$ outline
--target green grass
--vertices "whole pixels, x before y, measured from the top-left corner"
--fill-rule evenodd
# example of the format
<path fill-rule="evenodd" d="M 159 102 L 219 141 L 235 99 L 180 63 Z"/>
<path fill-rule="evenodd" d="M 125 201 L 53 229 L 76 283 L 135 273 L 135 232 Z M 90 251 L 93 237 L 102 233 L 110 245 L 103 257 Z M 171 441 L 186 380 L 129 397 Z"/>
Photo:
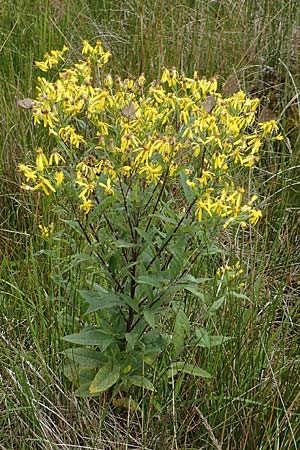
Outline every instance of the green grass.
<path fill-rule="evenodd" d="M 0 449 L 152 449 L 295 450 L 300 448 L 300 389 L 299 380 L 300 306 L 300 252 L 299 103 L 288 104 L 299 90 L 300 38 L 300 7 L 296 1 L 288 0 L 235 2 L 231 0 L 209 1 L 172 0 L 120 1 L 77 0 L 15 1 L 0 2 L 1 63 L 0 70 L 0 318 Z M 114 55 L 110 70 L 123 76 L 134 76 L 144 71 L 148 80 L 159 77 L 163 66 L 175 66 L 189 74 L 196 68 L 202 76 L 218 75 L 222 83 L 234 69 L 243 88 L 250 89 L 260 76 L 259 58 L 263 56 L 283 80 L 270 101 L 281 121 L 285 141 L 265 149 L 259 167 L 253 170 L 249 183 L 259 191 L 264 217 L 257 229 L 236 235 L 226 232 L 220 241 L 228 253 L 240 257 L 246 270 L 245 289 L 250 301 L 231 297 L 207 324 L 211 332 L 234 337 L 223 348 L 191 353 L 188 357 L 215 375 L 213 380 L 178 379 L 172 384 L 164 384 L 154 379 L 157 395 L 146 394 L 137 411 L 115 407 L 105 394 L 100 400 L 85 400 L 74 398 L 72 387 L 63 375 L 62 336 L 77 329 L 76 317 L 80 315 L 80 306 L 76 301 L 75 290 L 80 284 L 80 267 L 75 267 L 63 276 L 69 283 L 57 283 L 61 274 L 60 257 L 72 249 L 72 242 L 55 242 L 55 259 L 46 255 L 47 245 L 38 235 L 38 223 L 50 207 L 42 198 L 36 202 L 18 188 L 19 178 L 16 167 L 40 143 L 47 144 L 47 135 L 34 131 L 29 112 L 17 107 L 14 99 L 33 96 L 36 76 L 32 63 L 50 49 L 59 48 L 66 43 L 76 55 L 83 38 L 92 39 L 100 38 Z M 205 260 L 199 269 L 206 273 L 209 269 Z M 266 88 L 264 101 L 270 93 Z"/>

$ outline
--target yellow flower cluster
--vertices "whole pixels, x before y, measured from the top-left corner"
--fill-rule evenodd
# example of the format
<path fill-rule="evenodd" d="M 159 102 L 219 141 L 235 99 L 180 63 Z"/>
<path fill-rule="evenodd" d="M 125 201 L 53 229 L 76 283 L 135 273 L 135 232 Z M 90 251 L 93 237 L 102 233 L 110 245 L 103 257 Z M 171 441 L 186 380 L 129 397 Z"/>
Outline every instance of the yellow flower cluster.
<path fill-rule="evenodd" d="M 26 183 L 21 184 L 21 188 L 25 190 L 32 190 L 34 191 L 39 190 L 43 191 L 47 195 L 56 192 L 56 188 L 62 184 L 64 179 L 64 172 L 56 168 L 61 162 L 65 163 L 65 160 L 62 156 L 55 148 L 48 158 L 40 147 L 36 149 L 35 167 L 22 164 L 19 164 L 18 169 L 23 175 L 25 177 Z M 52 174 L 52 178 L 48 176 Z"/>
<path fill-rule="evenodd" d="M 233 280 L 241 276 L 244 272 L 240 265 L 240 264 L 239 260 L 234 266 L 231 266 L 227 264 L 224 266 L 220 267 L 217 271 L 217 273 L 218 277 L 222 278 L 226 276 L 229 280 Z"/>
<path fill-rule="evenodd" d="M 54 224 L 52 222 L 48 227 L 41 224 L 39 224 L 39 228 L 42 236 L 43 238 L 48 239 L 53 233 L 54 228 Z"/>
<path fill-rule="evenodd" d="M 63 55 L 68 51 L 68 47 L 64 46 L 62 50 L 61 51 L 57 50 L 52 50 L 49 55 L 47 52 L 44 56 L 44 61 L 38 62 L 40 61 L 35 61 L 35 66 L 41 70 L 45 72 L 46 72 L 53 67 L 59 64 L 60 60 L 63 61 L 64 59 Z"/>
<path fill-rule="evenodd" d="M 48 156 L 39 148 L 34 166 L 20 164 L 19 169 L 25 176 L 26 182 L 22 187 L 28 190 L 41 190 L 48 196 L 64 183 L 64 174 L 72 178 L 77 186 L 81 209 L 88 215 L 100 195 L 116 195 L 123 183 L 142 186 L 164 184 L 167 189 L 174 185 L 179 186 L 184 175 L 185 189 L 190 189 L 196 198 L 195 213 L 199 221 L 207 217 L 217 216 L 222 219 L 225 227 L 234 222 L 244 223 L 248 220 L 255 225 L 262 213 L 252 207 L 256 196 L 245 202 L 245 191 L 234 184 L 235 167 L 252 167 L 258 160 L 258 155 L 265 137 L 276 139 L 277 125 L 274 121 L 257 124 L 257 112 L 259 100 L 248 98 L 244 92 L 238 92 L 227 99 L 217 92 L 217 80 L 200 78 L 196 71 L 190 79 L 174 69 L 164 70 L 160 81 L 154 81 L 147 87 L 143 73 L 137 80 L 114 78 L 109 74 L 105 76 L 99 68 L 103 67 L 111 56 L 98 41 L 94 47 L 88 41 L 83 41 L 82 58 L 70 68 L 63 69 L 55 81 L 51 83 L 41 76 L 38 80 L 38 94 L 32 110 L 35 124 L 43 124 L 55 140 L 57 149 Z M 35 64 L 44 72 L 64 58 L 65 48 L 61 51 L 53 51 L 45 56 L 45 61 Z M 59 164 L 65 164 L 64 172 L 56 170 Z"/>

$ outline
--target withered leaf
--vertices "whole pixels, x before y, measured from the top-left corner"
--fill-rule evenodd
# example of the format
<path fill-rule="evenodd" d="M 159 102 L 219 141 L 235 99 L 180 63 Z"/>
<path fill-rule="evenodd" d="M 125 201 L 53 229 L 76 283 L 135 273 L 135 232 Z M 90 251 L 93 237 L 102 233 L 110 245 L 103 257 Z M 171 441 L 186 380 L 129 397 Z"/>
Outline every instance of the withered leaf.
<path fill-rule="evenodd" d="M 25 99 L 17 100 L 17 105 L 20 107 L 24 109 L 32 109 L 32 108 L 34 105 L 34 103 L 32 99 L 28 98 L 23 98 Z"/>
<path fill-rule="evenodd" d="M 208 114 L 212 112 L 212 111 L 215 106 L 216 102 L 215 98 L 213 94 L 210 94 L 210 95 L 206 97 L 207 98 L 203 101 L 202 106 L 203 106 L 205 110 Z"/>
<path fill-rule="evenodd" d="M 235 73 L 232 73 L 227 79 L 224 84 L 222 88 L 222 90 L 224 94 L 229 96 L 232 95 L 240 90 L 239 83 L 238 79 Z"/>
<path fill-rule="evenodd" d="M 134 119 L 135 117 L 136 110 L 133 102 L 131 100 L 128 104 L 123 107 L 121 111 L 122 115 L 129 119 L 130 120 Z"/>
<path fill-rule="evenodd" d="M 260 123 L 267 122 L 272 120 L 276 120 L 276 116 L 274 112 L 269 108 L 264 106 L 260 113 L 258 118 L 258 122 Z"/>

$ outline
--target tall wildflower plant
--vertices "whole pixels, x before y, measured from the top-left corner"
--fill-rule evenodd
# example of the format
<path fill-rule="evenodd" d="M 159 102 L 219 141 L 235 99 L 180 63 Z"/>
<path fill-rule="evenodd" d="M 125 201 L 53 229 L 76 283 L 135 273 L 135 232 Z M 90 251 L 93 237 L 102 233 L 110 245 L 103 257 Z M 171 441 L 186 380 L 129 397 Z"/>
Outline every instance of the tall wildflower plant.
<path fill-rule="evenodd" d="M 254 205 L 258 196 L 235 184 L 236 171 L 247 171 L 257 162 L 264 139 L 280 139 L 275 121 L 257 123 L 258 100 L 249 98 L 241 91 L 225 99 L 217 90 L 217 79 L 199 79 L 196 71 L 191 79 L 173 69 L 164 71 L 161 80 L 148 83 L 143 74 L 137 80 L 114 78 L 103 70 L 111 55 L 97 42 L 94 47 L 84 40 L 81 59 L 68 69 L 65 62 L 66 47 L 61 51 L 51 51 L 42 62 L 35 64 L 44 73 L 61 63 L 63 67 L 55 81 L 48 82 L 43 76 L 38 79 L 37 97 L 32 103 L 33 124 L 47 128 L 53 144 L 49 149 L 37 148 L 34 162 L 18 166 L 25 179 L 21 187 L 28 191 L 40 191 L 47 196 L 52 196 L 59 208 L 57 213 L 75 228 L 86 245 L 86 255 L 93 262 L 82 273 L 82 289 L 78 292 L 87 304 L 86 314 L 89 319 L 80 332 L 64 337 L 66 341 L 78 345 L 67 350 L 66 354 L 75 369 L 72 374 L 80 395 L 97 395 L 115 385 L 116 389 L 129 390 L 133 385 L 154 391 L 151 376 L 154 364 L 160 357 L 168 355 L 169 364 L 165 376 L 175 376 L 179 372 L 204 377 L 211 375 L 183 356 L 183 351 L 190 346 L 210 347 L 226 341 L 226 337 L 209 335 L 203 325 L 203 317 L 198 317 L 198 324 L 192 323 L 185 305 L 192 302 L 194 310 L 205 310 L 207 285 L 213 280 L 202 278 L 197 262 L 204 254 L 215 251 L 213 244 L 224 228 L 236 225 L 244 227 L 256 224 L 262 214 Z M 220 268 L 215 275 L 228 283 L 242 271 L 238 266 Z M 55 225 L 39 227 L 46 238 L 55 231 Z"/>

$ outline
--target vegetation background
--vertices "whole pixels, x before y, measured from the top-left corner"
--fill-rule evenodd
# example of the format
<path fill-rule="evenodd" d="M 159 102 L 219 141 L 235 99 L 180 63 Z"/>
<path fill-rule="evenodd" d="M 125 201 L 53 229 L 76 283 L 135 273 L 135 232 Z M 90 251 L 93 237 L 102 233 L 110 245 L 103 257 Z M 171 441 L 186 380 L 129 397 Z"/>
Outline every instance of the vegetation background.
<path fill-rule="evenodd" d="M 299 267 L 300 173 L 299 131 L 300 119 L 300 3 L 293 0 L 207 0 L 127 0 L 0 0 L 0 84 L 0 369 L 0 449 L 228 449 L 297 450 L 300 446 L 299 326 L 300 271 Z M 148 80 L 159 78 L 163 67 L 175 67 L 189 75 L 195 70 L 207 77 L 218 75 L 221 86 L 230 74 L 236 73 L 241 88 L 260 96 L 263 103 L 272 109 L 280 120 L 284 141 L 265 148 L 258 168 L 252 171 L 252 181 L 259 192 L 264 216 L 258 228 L 242 236 L 227 234 L 220 243 L 228 253 L 238 256 L 244 264 L 248 300 L 234 299 L 210 321 L 211 331 L 235 337 L 223 347 L 203 353 L 203 367 L 215 374 L 213 384 L 190 378 L 181 392 L 174 390 L 162 414 L 144 414 L 142 403 L 140 413 L 112 408 L 106 395 L 96 400 L 75 399 L 71 387 L 63 375 L 62 336 L 76 329 L 75 316 L 67 301 L 57 290 L 57 280 L 52 276 L 54 263 L 41 248 L 47 249 L 38 232 L 41 215 L 49 206 L 45 200 L 34 206 L 29 196 L 20 191 L 17 165 L 39 144 L 47 145 L 47 135 L 34 131 L 30 114 L 17 106 L 16 99 L 34 96 L 37 73 L 34 69 L 34 60 L 41 60 L 46 51 L 68 45 L 76 56 L 83 39 L 100 40 L 112 53 L 111 72 L 122 77 L 136 76 L 144 72 Z M 275 69 L 272 82 L 264 82 L 262 73 L 266 63 Z M 74 289 L 80 281 L 80 269 L 75 265 L 71 275 Z"/>

